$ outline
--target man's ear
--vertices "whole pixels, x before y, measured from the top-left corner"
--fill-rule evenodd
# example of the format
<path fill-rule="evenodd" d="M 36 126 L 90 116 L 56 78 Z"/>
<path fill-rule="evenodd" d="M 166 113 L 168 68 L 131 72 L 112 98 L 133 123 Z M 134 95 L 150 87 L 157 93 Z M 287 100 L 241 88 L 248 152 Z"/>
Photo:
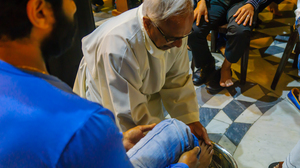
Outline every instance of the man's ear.
<path fill-rule="evenodd" d="M 52 9 L 50 3 L 45 1 L 46 0 L 29 0 L 27 4 L 27 15 L 29 19 L 33 26 L 39 28 L 43 29 L 47 29 L 52 26 L 52 25 L 54 21 L 54 17 Z"/>
<path fill-rule="evenodd" d="M 144 28 L 148 31 L 149 31 L 152 23 L 150 19 L 151 18 L 149 18 L 146 16 L 143 17 L 143 22 Z"/>

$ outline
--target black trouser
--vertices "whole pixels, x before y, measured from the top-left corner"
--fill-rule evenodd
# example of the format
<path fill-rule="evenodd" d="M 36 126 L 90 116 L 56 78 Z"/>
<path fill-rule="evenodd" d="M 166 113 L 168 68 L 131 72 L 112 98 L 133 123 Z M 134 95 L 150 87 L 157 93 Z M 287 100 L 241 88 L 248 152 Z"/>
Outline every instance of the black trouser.
<path fill-rule="evenodd" d="M 243 54 L 246 49 L 250 44 L 250 38 L 251 28 L 248 23 L 247 27 L 242 24 L 238 25 L 235 21 L 235 17 L 233 17 L 237 10 L 245 4 L 245 2 L 241 2 L 230 5 L 226 5 L 218 0 L 211 0 L 210 2 L 206 1 L 208 11 L 208 15 L 209 23 L 205 22 L 203 17 L 202 17 L 198 28 L 194 22 L 193 29 L 193 33 L 189 36 L 188 40 L 188 44 L 192 52 L 195 63 L 196 68 L 203 68 L 214 60 L 210 52 L 206 38 L 210 31 L 211 30 L 216 29 L 220 26 L 228 23 L 228 30 L 226 35 L 228 40 L 226 44 L 225 55 L 226 58 L 229 62 L 234 63 L 238 61 Z M 256 15 L 254 15 L 253 20 L 254 20 Z"/>

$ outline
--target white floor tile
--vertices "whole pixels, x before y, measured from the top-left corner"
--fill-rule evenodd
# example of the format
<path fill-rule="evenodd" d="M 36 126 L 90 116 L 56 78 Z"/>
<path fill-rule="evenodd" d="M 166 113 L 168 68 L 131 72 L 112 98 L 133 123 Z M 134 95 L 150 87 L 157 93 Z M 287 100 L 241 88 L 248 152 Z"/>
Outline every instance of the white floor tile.
<path fill-rule="evenodd" d="M 236 147 L 225 135 L 223 135 L 218 144 L 222 146 L 224 148 L 232 155 L 233 155 L 234 151 L 235 153 Z"/>
<path fill-rule="evenodd" d="M 298 87 L 299 89 L 300 85 L 300 82 L 299 82 L 295 80 L 293 81 L 289 83 L 288 83 L 287 87 L 292 87 L 290 88 L 294 87 Z"/>
<path fill-rule="evenodd" d="M 252 124 L 258 119 L 258 118 L 262 116 L 262 114 L 260 110 L 259 110 L 255 104 L 254 104 L 250 106 L 233 122 L 247 123 Z"/>
<path fill-rule="evenodd" d="M 207 131 L 207 133 L 222 133 L 222 134 L 226 132 L 226 131 L 229 126 L 229 124 L 222 122 L 218 120 L 213 119 L 206 127 Z"/>
<path fill-rule="evenodd" d="M 218 94 L 214 95 L 214 97 L 213 97 L 203 105 L 203 107 L 207 107 L 214 108 L 222 109 L 229 103 L 233 100 L 233 98 L 230 94 L 230 93 L 225 89 L 223 90 Z"/>
<path fill-rule="evenodd" d="M 261 117 L 256 122 L 250 129 L 246 134 L 237 148 L 235 152 L 234 157 L 238 164 L 242 168 L 266 168 L 271 163 L 275 161 L 279 161 L 284 160 L 290 151 L 299 140 L 300 138 L 300 113 L 292 108 L 291 104 L 285 101 L 282 101 L 269 110 Z"/>
<path fill-rule="evenodd" d="M 218 120 L 224 122 L 228 124 L 232 124 L 232 120 L 227 116 L 223 110 L 220 110 L 218 114 L 213 118 L 216 120 Z"/>

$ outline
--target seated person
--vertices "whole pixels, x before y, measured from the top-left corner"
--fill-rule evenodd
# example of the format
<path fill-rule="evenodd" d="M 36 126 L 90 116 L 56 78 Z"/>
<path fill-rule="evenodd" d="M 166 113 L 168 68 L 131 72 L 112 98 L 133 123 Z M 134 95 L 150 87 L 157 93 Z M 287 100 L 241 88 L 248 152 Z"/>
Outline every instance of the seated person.
<path fill-rule="evenodd" d="M 1 105 L 0 116 L 0 167 L 123 167 L 154 167 L 207 167 L 213 155 L 212 146 L 208 147 L 204 143 L 200 144 L 202 151 L 200 155 L 200 166 L 197 156 L 200 151 L 198 140 L 184 123 L 174 119 L 165 121 L 155 126 L 155 124 L 135 127 L 122 134 L 115 124 L 114 117 L 111 112 L 100 105 L 81 98 L 72 92 L 72 89 L 55 77 L 48 74 L 44 60 L 47 58 L 60 55 L 71 45 L 76 26 L 74 19 L 76 8 L 74 1 L 70 0 L 26 0 L 21 4 L 16 0 L 1 0 L 0 5 L 4 10 L 0 10 L 0 22 L 5 24 L 0 24 L 0 99 Z M 143 138 L 145 132 L 152 129 L 149 133 Z M 128 157 L 125 150 L 129 150 Z M 16 19 L 11 23 L 11 18 Z"/>
<path fill-rule="evenodd" d="M 298 142 L 294 148 L 292 150 L 287 157 L 284 162 L 276 162 L 269 165 L 269 168 L 299 168 L 300 166 L 300 154 L 299 156 L 300 148 L 300 141 L 298 141 Z"/>
<path fill-rule="evenodd" d="M 227 39 L 224 62 L 220 71 L 220 78 L 217 84 L 210 86 L 208 84 L 207 88 L 211 90 L 220 90 L 224 87 L 228 87 L 233 85 L 231 74 L 231 64 L 237 62 L 243 54 L 246 49 L 250 44 L 250 34 L 253 22 L 256 18 L 257 12 L 255 12 L 262 3 L 265 3 L 266 0 L 250 0 L 246 1 L 238 0 L 213 0 L 209 1 L 201 0 L 198 3 L 194 11 L 195 22 L 193 26 L 193 33 L 189 35 L 189 40 L 188 44 L 190 49 L 191 49 L 197 70 L 193 75 L 193 81 L 195 85 L 200 85 L 207 82 L 208 77 L 211 76 L 215 69 L 215 61 L 209 50 L 206 38 L 211 29 L 216 29 L 220 26 L 228 23 Z"/>
<path fill-rule="evenodd" d="M 193 17 L 193 0 L 167 0 L 163 1 L 157 0 L 145 0 L 143 4 L 137 8 L 127 11 L 116 17 L 112 18 L 100 26 L 93 32 L 82 39 L 84 56 L 81 61 L 74 86 L 73 91 L 79 95 L 92 101 L 97 102 L 112 111 L 115 115 L 117 123 L 123 132 L 138 125 L 157 123 L 164 120 L 163 105 L 170 115 L 188 125 L 197 138 L 203 139 L 208 144 L 210 144 L 206 131 L 199 121 L 199 109 L 195 91 L 189 71 L 189 60 L 186 46 L 187 44 L 187 37 L 190 33 L 192 29 Z"/>

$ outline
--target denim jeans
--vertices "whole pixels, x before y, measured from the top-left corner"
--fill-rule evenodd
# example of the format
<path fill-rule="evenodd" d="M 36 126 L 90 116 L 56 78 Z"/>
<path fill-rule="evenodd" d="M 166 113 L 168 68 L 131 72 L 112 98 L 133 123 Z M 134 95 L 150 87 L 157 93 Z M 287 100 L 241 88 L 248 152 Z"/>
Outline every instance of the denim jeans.
<path fill-rule="evenodd" d="M 182 122 L 175 119 L 168 119 L 161 122 L 131 149 L 127 153 L 130 160 L 134 167 L 151 168 L 161 168 L 168 167 L 173 164 L 178 162 L 179 158 L 180 158 L 181 154 L 194 148 L 195 146 L 199 146 L 198 140 L 191 132 L 188 126 Z M 170 166 L 172 167 L 176 165 Z"/>

